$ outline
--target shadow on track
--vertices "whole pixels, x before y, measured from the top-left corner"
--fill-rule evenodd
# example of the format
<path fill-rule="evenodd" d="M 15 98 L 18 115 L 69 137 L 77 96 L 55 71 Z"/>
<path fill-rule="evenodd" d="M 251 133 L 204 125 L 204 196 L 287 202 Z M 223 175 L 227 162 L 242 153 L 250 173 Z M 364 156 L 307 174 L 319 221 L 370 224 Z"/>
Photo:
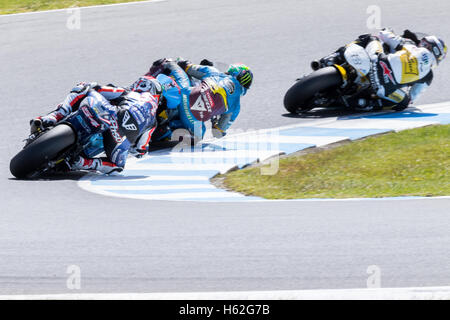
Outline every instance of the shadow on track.
<path fill-rule="evenodd" d="M 327 108 L 315 109 L 305 112 L 297 114 L 293 114 L 289 113 L 282 114 L 283 117 L 291 118 L 308 119 L 317 119 L 333 117 L 340 117 L 354 115 L 358 116 L 359 115 L 363 115 L 363 113 L 358 113 L 352 110 L 350 110 L 340 107 L 334 108 Z"/>
<path fill-rule="evenodd" d="M 357 112 L 340 107 L 332 108 L 313 109 L 313 110 L 298 114 L 292 114 L 290 113 L 282 114 L 283 117 L 291 118 L 308 119 L 319 119 L 333 117 L 337 117 L 341 120 L 350 119 L 354 119 L 355 117 L 368 118 L 394 118 L 392 119 L 401 118 L 421 118 L 438 116 L 439 114 L 422 112 L 422 110 L 418 108 L 414 107 L 409 107 L 403 111 L 395 112 L 389 110 L 385 110 L 376 112 Z"/>
<path fill-rule="evenodd" d="M 19 181 L 43 181 L 41 180 L 48 181 L 54 181 L 71 180 L 75 181 L 80 179 L 87 174 L 87 172 L 75 171 L 74 172 L 58 173 L 45 173 L 34 179 L 23 179 L 13 178 L 15 177 L 8 178 L 8 180 Z"/>
<path fill-rule="evenodd" d="M 43 174 L 37 178 L 33 179 L 26 179 L 8 178 L 8 180 L 15 181 L 31 181 L 29 182 L 38 181 L 61 181 L 68 180 L 77 181 L 85 176 L 89 174 L 91 176 L 90 180 L 108 180 L 112 181 L 121 180 L 127 180 L 144 179 L 149 177 L 141 175 L 135 176 L 111 175 L 106 175 L 98 173 L 89 172 L 75 171 L 76 172 L 58 173 L 51 173 Z"/>

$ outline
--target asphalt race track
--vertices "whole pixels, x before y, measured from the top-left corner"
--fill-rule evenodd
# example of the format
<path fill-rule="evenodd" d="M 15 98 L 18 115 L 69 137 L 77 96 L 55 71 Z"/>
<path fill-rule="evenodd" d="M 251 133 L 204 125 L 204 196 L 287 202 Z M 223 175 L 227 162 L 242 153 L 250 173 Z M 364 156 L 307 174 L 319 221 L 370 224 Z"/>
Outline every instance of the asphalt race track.
<path fill-rule="evenodd" d="M 311 121 L 336 114 L 318 114 L 303 118 L 286 117 L 282 103 L 283 95 L 295 78 L 309 71 L 309 62 L 352 40 L 359 34 L 368 32 L 366 8 L 374 1 L 260 1 L 170 0 L 163 2 L 85 9 L 81 9 L 81 29 L 72 31 L 65 26 L 69 15 L 66 11 L 0 17 L 0 95 L 2 99 L 1 144 L 0 294 L 72 293 L 66 286 L 68 265 L 81 267 L 82 287 L 78 292 L 160 292 L 364 288 L 368 277 L 367 268 L 372 265 L 380 267 L 382 287 L 441 286 L 450 285 L 450 215 L 450 199 L 353 201 L 328 201 L 252 203 L 195 203 L 134 200 L 105 197 L 84 191 L 77 186 L 78 175 L 43 181 L 20 181 L 13 179 L 9 171 L 9 161 L 20 148 L 27 133 L 29 119 L 52 109 L 76 83 L 83 80 L 126 85 L 148 69 L 152 61 L 164 56 L 182 56 L 197 61 L 203 58 L 225 62 L 241 61 L 253 68 L 256 78 L 253 87 L 242 100 L 242 113 L 232 128 L 249 130 Z M 450 42 L 448 15 L 450 3 L 443 1 L 377 1 L 382 11 L 382 25 L 394 27 L 399 32 L 406 28 L 435 33 Z M 446 75 L 450 74 L 450 65 L 447 60 L 437 71 L 433 85 L 419 103 L 432 103 L 450 100 Z"/>

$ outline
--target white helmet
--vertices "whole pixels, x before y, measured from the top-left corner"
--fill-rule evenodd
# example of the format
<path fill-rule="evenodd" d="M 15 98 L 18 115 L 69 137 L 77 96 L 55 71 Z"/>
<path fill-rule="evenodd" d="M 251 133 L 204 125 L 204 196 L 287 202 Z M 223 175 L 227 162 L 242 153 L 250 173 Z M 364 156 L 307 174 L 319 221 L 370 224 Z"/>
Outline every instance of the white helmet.
<path fill-rule="evenodd" d="M 436 62 L 439 64 L 446 57 L 447 53 L 447 47 L 444 42 L 444 41 L 439 38 L 435 36 L 426 36 L 420 40 L 420 42 L 419 46 L 427 49 L 433 54 L 436 59 Z"/>

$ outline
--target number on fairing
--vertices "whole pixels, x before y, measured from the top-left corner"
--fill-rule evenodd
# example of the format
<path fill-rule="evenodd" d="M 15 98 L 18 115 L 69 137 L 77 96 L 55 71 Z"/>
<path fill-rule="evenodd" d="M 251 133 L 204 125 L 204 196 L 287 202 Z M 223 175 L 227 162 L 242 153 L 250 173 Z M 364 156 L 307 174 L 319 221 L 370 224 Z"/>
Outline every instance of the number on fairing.
<path fill-rule="evenodd" d="M 191 108 L 191 110 L 200 111 L 205 111 L 207 110 L 204 102 L 201 96 L 199 96 L 194 104 Z"/>
<path fill-rule="evenodd" d="M 351 65 L 359 72 L 364 76 L 365 76 L 369 73 L 371 68 L 371 64 L 369 55 L 365 49 L 360 46 L 356 44 L 352 44 L 347 47 L 344 53 L 345 58 L 347 62 Z"/>

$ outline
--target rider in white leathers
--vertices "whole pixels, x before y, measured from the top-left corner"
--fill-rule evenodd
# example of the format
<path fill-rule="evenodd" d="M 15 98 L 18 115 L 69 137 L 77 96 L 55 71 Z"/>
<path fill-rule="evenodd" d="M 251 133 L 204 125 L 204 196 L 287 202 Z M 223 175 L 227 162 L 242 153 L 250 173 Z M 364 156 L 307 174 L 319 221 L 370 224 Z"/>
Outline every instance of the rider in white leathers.
<path fill-rule="evenodd" d="M 433 70 L 445 57 L 447 53 L 447 48 L 443 41 L 435 36 L 427 36 L 421 39 L 407 29 L 402 36 L 394 34 L 390 29 L 383 29 L 376 36 L 368 35 L 363 35 L 351 44 L 361 45 L 369 54 L 373 68 L 369 74 L 372 87 L 379 99 L 376 103 L 363 107 L 367 111 L 388 106 L 395 110 L 402 110 L 406 108 L 418 98 L 431 83 L 433 78 Z M 320 60 L 320 66 L 325 66 L 343 62 L 346 47 L 341 48 L 331 55 Z"/>

